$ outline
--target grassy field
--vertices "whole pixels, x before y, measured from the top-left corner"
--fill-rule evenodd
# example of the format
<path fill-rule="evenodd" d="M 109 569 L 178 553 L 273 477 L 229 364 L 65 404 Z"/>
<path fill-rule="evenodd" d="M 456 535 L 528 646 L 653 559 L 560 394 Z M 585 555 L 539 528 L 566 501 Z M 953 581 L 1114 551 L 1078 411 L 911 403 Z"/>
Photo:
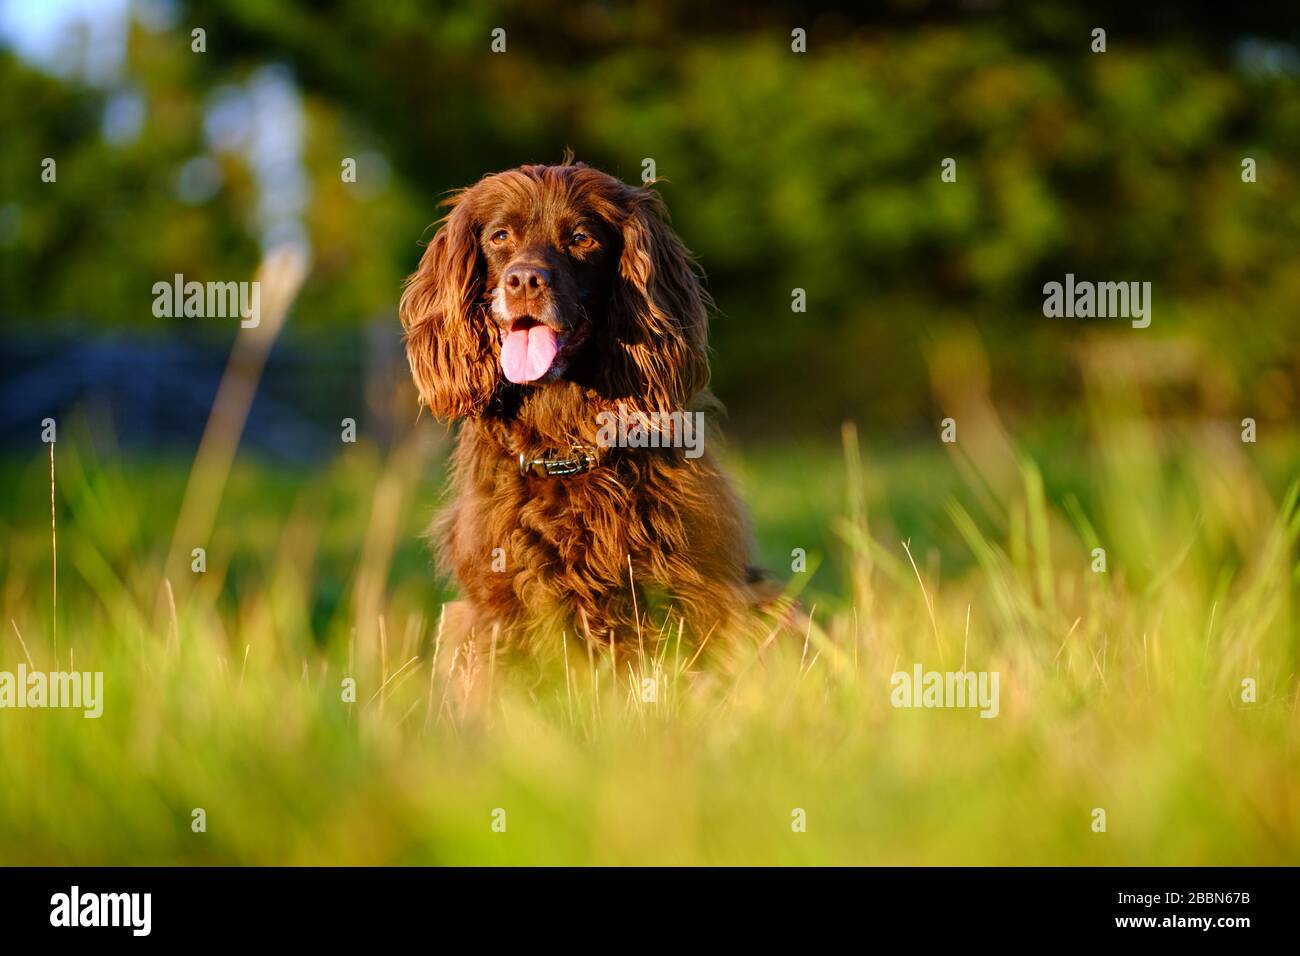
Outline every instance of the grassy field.
<path fill-rule="evenodd" d="M 295 474 L 236 459 L 207 540 L 172 542 L 190 463 L 119 458 L 72 424 L 56 444 L 57 630 L 52 605 L 49 460 L 44 446 L 1 467 L 4 623 L 0 670 L 70 668 L 105 672 L 104 716 L 93 721 L 72 710 L 0 710 L 0 862 L 11 864 L 1297 864 L 1300 860 L 1300 697 L 1295 433 L 1242 444 L 1236 422 L 1155 424 L 1117 389 L 1089 405 L 1087 420 L 1047 441 L 1012 442 L 995 419 L 971 414 L 954 446 L 924 436 L 906 447 L 832 435 L 802 447 L 729 447 L 767 565 L 792 579 L 812 623 L 743 645 L 725 663 L 648 629 L 643 674 L 618 673 L 569 634 L 542 660 L 462 656 L 439 641 L 440 591 L 418 533 L 436 505 L 445 446 L 429 427 L 385 456 L 362 442 L 318 470 Z M 928 670 L 997 671 L 1000 713 L 892 707 L 891 675 L 921 664 Z M 206 545 L 206 572 L 190 571 L 190 545 Z M 808 552 L 808 572 L 788 574 L 794 548 Z M 656 700 L 643 701 L 640 677 L 655 677 Z M 356 679 L 356 702 L 344 701 L 343 679 Z"/>

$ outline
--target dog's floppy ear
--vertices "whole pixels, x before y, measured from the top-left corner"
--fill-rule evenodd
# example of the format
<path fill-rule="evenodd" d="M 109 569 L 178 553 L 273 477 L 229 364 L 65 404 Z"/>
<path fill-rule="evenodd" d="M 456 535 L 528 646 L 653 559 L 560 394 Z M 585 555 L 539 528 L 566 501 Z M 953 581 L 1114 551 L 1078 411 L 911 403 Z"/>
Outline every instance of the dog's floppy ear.
<path fill-rule="evenodd" d="M 473 215 L 464 191 L 449 200 L 453 207 L 425 251 L 416 272 L 408 278 L 400 300 L 399 314 L 405 333 L 406 354 L 421 400 L 437 417 L 448 420 L 474 416 L 488 403 L 499 378 L 490 325 L 483 311 L 484 276 Z"/>
<path fill-rule="evenodd" d="M 629 400 L 649 411 L 680 410 L 708 384 L 707 327 L 710 299 L 701 284 L 693 258 L 668 223 L 667 209 L 654 190 L 630 188 L 624 198 L 626 216 L 621 223 L 623 249 L 607 327 L 608 384 L 613 397 Z"/>

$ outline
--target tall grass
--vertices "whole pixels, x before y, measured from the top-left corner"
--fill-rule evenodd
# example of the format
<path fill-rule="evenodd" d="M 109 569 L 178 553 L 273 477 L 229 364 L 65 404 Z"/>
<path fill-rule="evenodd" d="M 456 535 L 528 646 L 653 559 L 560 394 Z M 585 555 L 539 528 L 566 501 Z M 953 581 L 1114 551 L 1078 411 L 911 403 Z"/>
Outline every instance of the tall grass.
<path fill-rule="evenodd" d="M 7 863 L 482 863 L 1279 864 L 1300 862 L 1300 701 L 1297 691 L 1295 435 L 1243 446 L 1230 422 L 1161 425 L 1143 417 L 1141 396 L 1115 381 L 1092 381 L 1089 427 L 1072 451 L 1035 462 L 977 405 L 959 411 L 960 439 L 877 456 L 847 427 L 841 446 L 732 450 L 767 559 L 782 573 L 794 547 L 809 551 L 809 572 L 791 575 L 806 617 L 720 658 L 696 653 L 670 622 L 646 622 L 647 655 L 616 673 L 609 656 L 567 633 L 539 658 L 453 648 L 440 630 L 441 591 L 417 534 L 435 504 L 445 446 L 421 429 L 386 455 L 360 444 L 314 475 L 287 474 L 237 459 L 214 510 L 204 574 L 167 560 L 192 542 L 172 539 L 187 479 L 184 466 L 101 455 L 85 430 L 59 436 L 58 612 L 50 608 L 51 538 L 42 520 L 43 460 L 5 466 L 2 671 L 31 656 L 34 666 L 104 671 L 107 696 L 101 720 L 56 710 L 0 710 L 0 861 Z M 928 670 L 998 671 L 1001 713 L 892 707 L 890 675 L 920 662 Z M 1105 549 L 1106 571 L 1094 572 L 1094 548 Z M 1256 700 L 1242 700 L 1244 679 L 1256 681 Z M 344 701 L 344 678 L 356 680 L 355 702 Z M 206 811 L 206 831 L 193 831 L 195 809 Z"/>

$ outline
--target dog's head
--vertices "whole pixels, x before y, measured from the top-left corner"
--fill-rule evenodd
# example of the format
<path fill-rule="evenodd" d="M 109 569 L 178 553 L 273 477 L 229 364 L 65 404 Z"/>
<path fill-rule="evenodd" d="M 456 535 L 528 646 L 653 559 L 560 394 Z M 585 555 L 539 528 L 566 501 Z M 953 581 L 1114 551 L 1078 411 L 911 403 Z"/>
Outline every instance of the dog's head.
<path fill-rule="evenodd" d="M 707 298 L 686 248 L 667 224 L 667 211 L 655 191 L 630 186 L 592 168 L 580 165 L 528 166 L 489 176 L 447 200 L 451 208 L 402 294 L 399 310 L 412 372 L 423 402 L 439 417 L 452 419 L 479 414 L 506 383 L 533 388 L 568 379 L 592 387 L 606 398 L 649 410 L 678 410 L 707 384 Z"/>

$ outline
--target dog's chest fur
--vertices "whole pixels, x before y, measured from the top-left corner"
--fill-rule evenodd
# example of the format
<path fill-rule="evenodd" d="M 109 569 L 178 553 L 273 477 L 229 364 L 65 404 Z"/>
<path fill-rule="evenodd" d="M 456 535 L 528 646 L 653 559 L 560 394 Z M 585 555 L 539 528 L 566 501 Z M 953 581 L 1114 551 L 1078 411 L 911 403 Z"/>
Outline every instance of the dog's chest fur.
<path fill-rule="evenodd" d="M 459 566 L 448 569 L 505 617 L 525 610 L 531 615 L 572 606 L 573 601 L 607 604 L 611 598 L 631 599 L 632 587 L 671 588 L 676 555 L 686 551 L 689 534 L 679 509 L 679 497 L 691 491 L 681 486 L 678 449 L 598 449 L 599 460 L 592 470 L 574 476 L 546 477 L 519 474 L 518 454 L 537 457 L 549 452 L 565 457 L 575 443 L 594 447 L 595 413 L 561 416 L 550 403 L 539 411 L 550 427 L 544 432 L 530 423 L 536 408 L 525 406 L 509 419 L 476 421 L 462 429 L 453 479 L 457 500 L 447 528 Z M 466 562 L 483 562 L 480 568 L 464 566 Z M 475 573 L 487 567 L 494 568 L 491 574 Z"/>

